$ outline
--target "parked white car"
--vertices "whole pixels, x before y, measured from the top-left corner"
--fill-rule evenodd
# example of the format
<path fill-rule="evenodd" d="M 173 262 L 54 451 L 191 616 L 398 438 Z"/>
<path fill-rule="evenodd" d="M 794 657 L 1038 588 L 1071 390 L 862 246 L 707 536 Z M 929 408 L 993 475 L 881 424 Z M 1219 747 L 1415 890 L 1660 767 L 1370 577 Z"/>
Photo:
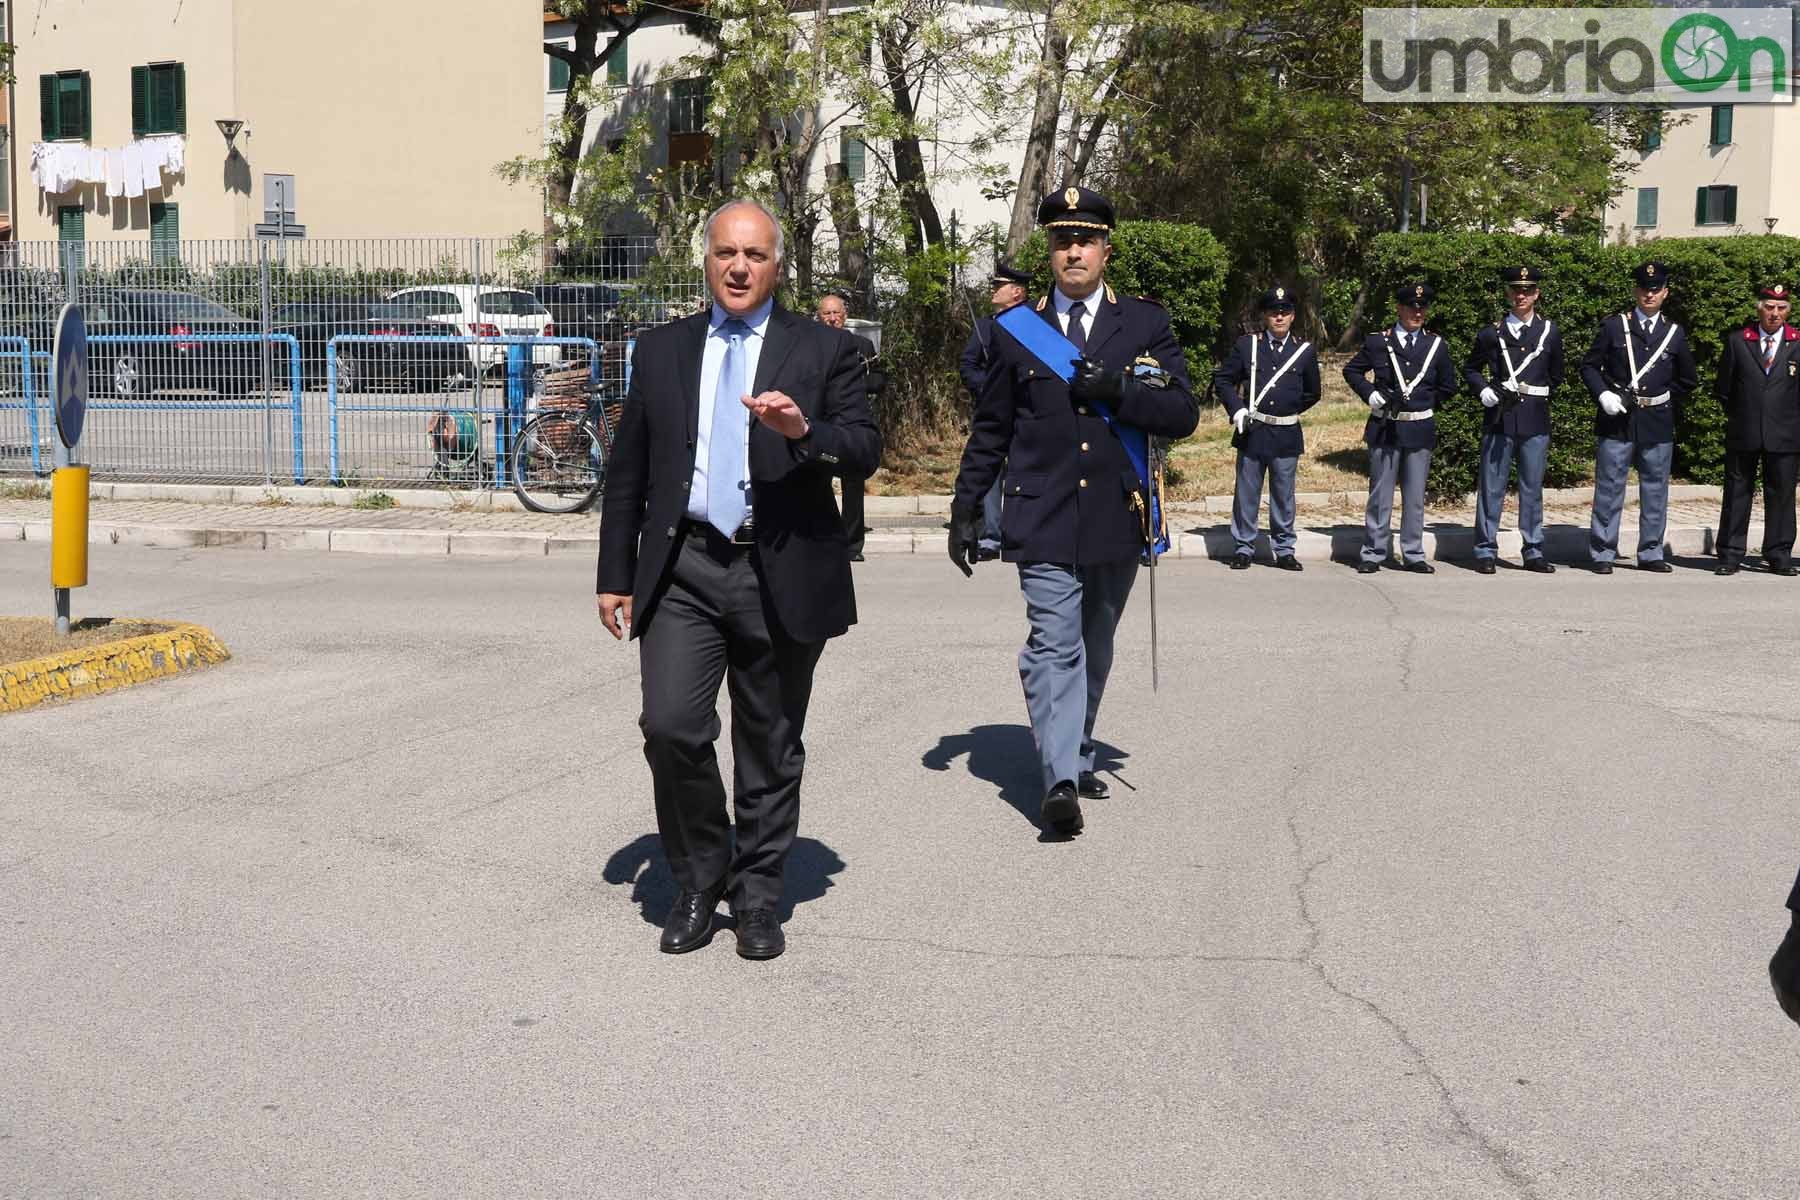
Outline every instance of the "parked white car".
<path fill-rule="evenodd" d="M 539 299 L 527 290 L 468 284 L 441 284 L 400 289 L 388 296 L 388 303 L 399 306 L 406 316 L 455 327 L 458 335 L 488 338 L 530 336 L 557 337 L 551 313 Z M 470 361 L 479 371 L 504 370 L 509 348 L 505 345 L 467 344 Z M 554 345 L 531 347 L 532 362 L 538 367 L 558 365 L 563 361 L 562 346 Z"/>

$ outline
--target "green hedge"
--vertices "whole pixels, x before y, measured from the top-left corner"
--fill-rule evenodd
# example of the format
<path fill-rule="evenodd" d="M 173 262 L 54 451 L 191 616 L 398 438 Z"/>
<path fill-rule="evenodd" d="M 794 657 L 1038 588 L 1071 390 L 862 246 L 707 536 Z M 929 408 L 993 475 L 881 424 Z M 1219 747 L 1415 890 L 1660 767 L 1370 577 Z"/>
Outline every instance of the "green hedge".
<path fill-rule="evenodd" d="M 1214 351 L 1221 320 L 1225 284 L 1230 265 L 1228 253 L 1209 231 L 1197 225 L 1152 221 L 1122 221 L 1111 234 L 1114 252 L 1105 279 L 1120 293 L 1153 298 L 1168 309 L 1176 339 L 1183 349 L 1196 395 L 1205 390 L 1215 363 Z M 1046 295 L 1051 285 L 1046 239 L 1042 230 L 1034 232 L 1018 256 L 1018 263 L 1034 271 L 1033 295 Z"/>
<path fill-rule="evenodd" d="M 1478 328 L 1501 317 L 1505 307 L 1498 272 L 1503 267 L 1531 262 L 1545 272 L 1539 311 L 1556 322 L 1565 339 L 1566 381 L 1551 399 L 1553 428 L 1547 486 L 1576 486 L 1592 479 L 1594 403 L 1579 378 L 1579 364 L 1602 320 L 1633 305 L 1631 270 L 1650 258 L 1666 263 L 1676 279 L 1664 311 L 1687 329 L 1699 369 L 1701 388 L 1679 409 L 1674 473 L 1692 481 L 1718 483 L 1722 478 L 1725 415 L 1712 398 L 1711 387 L 1725 335 L 1754 318 L 1755 286 L 1771 279 L 1800 284 L 1800 238 L 1765 235 L 1694 239 L 1660 239 L 1629 246 L 1604 245 L 1584 239 L 1487 234 L 1388 234 L 1375 240 L 1369 262 L 1370 324 L 1392 311 L 1391 292 L 1397 284 L 1422 277 L 1437 290 L 1428 326 L 1447 339 L 1459 371 Z M 1439 444 L 1432 467 L 1432 492 L 1441 496 L 1461 496 L 1474 490 L 1479 458 L 1480 403 L 1465 390 L 1438 415 Z"/>

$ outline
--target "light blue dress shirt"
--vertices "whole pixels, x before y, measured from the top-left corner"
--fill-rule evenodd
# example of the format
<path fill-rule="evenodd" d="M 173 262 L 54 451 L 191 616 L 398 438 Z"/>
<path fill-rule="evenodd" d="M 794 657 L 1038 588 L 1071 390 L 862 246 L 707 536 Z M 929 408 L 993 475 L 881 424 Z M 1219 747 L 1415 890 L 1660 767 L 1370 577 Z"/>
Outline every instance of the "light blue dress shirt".
<path fill-rule="evenodd" d="M 702 360 L 699 388 L 694 465 L 686 514 L 689 519 L 703 523 L 707 518 L 709 444 L 716 391 L 727 348 L 728 338 L 719 331 L 730 315 L 715 303 L 712 309 Z M 750 331 L 744 342 L 746 388 L 753 388 L 773 304 L 772 299 L 742 318 Z M 740 414 L 747 423 L 755 419 L 745 407 Z M 744 479 L 748 480 L 748 463 L 746 459 Z"/>

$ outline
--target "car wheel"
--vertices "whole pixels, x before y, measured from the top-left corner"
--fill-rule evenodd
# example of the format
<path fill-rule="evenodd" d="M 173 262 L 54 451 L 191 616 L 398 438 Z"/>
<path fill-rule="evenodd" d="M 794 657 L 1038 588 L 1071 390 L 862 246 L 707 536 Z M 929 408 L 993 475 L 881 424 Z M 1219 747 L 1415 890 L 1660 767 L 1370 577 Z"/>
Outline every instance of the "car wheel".
<path fill-rule="evenodd" d="M 148 393 L 147 381 L 143 375 L 138 356 L 127 353 L 117 357 L 112 364 L 111 376 L 114 396 L 122 400 L 137 399 Z"/>

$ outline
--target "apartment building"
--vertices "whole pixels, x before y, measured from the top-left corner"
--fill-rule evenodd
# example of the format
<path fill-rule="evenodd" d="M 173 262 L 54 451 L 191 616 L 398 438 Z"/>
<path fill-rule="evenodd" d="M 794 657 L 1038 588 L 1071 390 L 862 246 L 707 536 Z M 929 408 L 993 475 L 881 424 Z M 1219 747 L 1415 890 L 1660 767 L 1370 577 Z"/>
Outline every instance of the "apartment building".
<path fill-rule="evenodd" d="M 16 193 L 12 220 L 19 240 L 233 239 L 260 236 L 324 238 L 437 234 L 507 237 L 541 225 L 541 196 L 531 187 L 510 185 L 494 173 L 498 162 L 536 152 L 541 134 L 541 4 L 525 0 L 433 0 L 432 4 L 328 0 L 288 6 L 261 0 L 43 0 L 13 13 L 15 130 L 30 134 L 11 141 Z"/>
<path fill-rule="evenodd" d="M 1778 232 L 1800 236 L 1800 162 L 1780 149 L 1800 138 L 1800 106 L 1767 104 L 1747 105 L 1718 104 L 1671 109 L 1664 133 L 1650 138 L 1627 159 L 1636 169 L 1627 177 L 1623 191 L 1607 206 L 1606 227 L 1609 240 Z"/>

